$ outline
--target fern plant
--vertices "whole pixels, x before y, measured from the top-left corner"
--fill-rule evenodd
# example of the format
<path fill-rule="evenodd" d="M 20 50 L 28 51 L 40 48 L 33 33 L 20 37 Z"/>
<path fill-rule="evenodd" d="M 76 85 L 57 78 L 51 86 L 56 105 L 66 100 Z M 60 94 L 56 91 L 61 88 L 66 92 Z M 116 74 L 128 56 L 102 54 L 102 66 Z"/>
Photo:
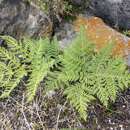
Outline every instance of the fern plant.
<path fill-rule="evenodd" d="M 115 57 L 115 58 L 111 56 L 112 49 L 114 45 L 110 43 L 107 46 L 100 50 L 100 52 L 96 53 L 95 52 L 94 45 L 88 40 L 84 34 L 84 31 L 82 30 L 79 35 L 73 42 L 70 46 L 69 48 L 65 49 L 64 54 L 60 58 L 62 65 L 60 65 L 55 73 L 54 72 L 49 74 L 48 79 L 46 82 L 46 91 L 58 89 L 60 88 L 64 90 L 64 94 L 68 97 L 67 98 L 70 102 L 78 111 L 80 115 L 83 119 L 86 119 L 87 115 L 86 110 L 87 112 L 87 107 L 91 102 L 97 98 L 100 100 L 103 105 L 107 107 L 108 103 L 112 101 L 114 102 L 116 98 L 117 94 L 120 90 L 123 90 L 129 86 L 130 81 L 130 77 L 129 73 L 126 69 L 126 65 L 123 59 L 119 57 Z"/>
<path fill-rule="evenodd" d="M 0 86 L 3 90 L 3 91 L 0 97 L 2 98 L 6 97 L 10 96 L 9 95 L 16 86 L 17 88 L 17 86 L 24 76 L 28 76 L 29 77 L 27 83 L 26 88 L 27 86 L 27 95 L 28 101 L 34 100 L 33 99 L 34 97 L 38 87 L 40 83 L 44 78 L 53 66 L 55 64 L 56 60 L 58 57 L 58 53 L 59 53 L 57 41 L 56 39 L 54 40 L 50 43 L 50 41 L 48 38 L 44 39 L 35 40 L 27 39 L 27 38 L 19 42 L 14 39 L 14 38 L 7 36 L 1 36 L 2 39 L 6 41 L 7 47 L 0 47 Z"/>
<path fill-rule="evenodd" d="M 24 39 L 19 42 L 12 38 L 8 36 L 0 36 L 6 43 L 6 47 L 0 46 L 0 86 L 3 91 L 1 94 L 1 98 L 8 97 L 14 88 L 18 86 L 19 82 L 21 81 L 24 76 L 28 76 L 27 85 L 26 83 L 27 90 L 26 92 L 28 101 L 32 101 L 40 84 L 40 82 L 44 80 L 45 84 L 45 91 L 47 92 L 50 90 L 63 89 L 65 94 L 67 98 L 80 114 L 81 118 L 86 119 L 87 115 L 87 107 L 94 99 L 95 101 L 97 97 L 103 105 L 107 107 L 110 102 L 114 102 L 116 98 L 118 92 L 125 89 L 129 86 L 130 80 L 130 76 L 128 70 L 126 69 L 126 65 L 124 61 L 121 57 L 112 57 L 111 53 L 114 46 L 115 45 L 110 43 L 98 52 L 95 52 L 95 46 L 87 38 L 84 34 L 84 29 L 81 29 L 79 36 L 74 40 L 72 42 L 69 47 L 65 49 L 61 56 L 57 41 L 55 38 L 51 43 L 48 38 L 44 39 L 35 40 L 29 39 Z"/>

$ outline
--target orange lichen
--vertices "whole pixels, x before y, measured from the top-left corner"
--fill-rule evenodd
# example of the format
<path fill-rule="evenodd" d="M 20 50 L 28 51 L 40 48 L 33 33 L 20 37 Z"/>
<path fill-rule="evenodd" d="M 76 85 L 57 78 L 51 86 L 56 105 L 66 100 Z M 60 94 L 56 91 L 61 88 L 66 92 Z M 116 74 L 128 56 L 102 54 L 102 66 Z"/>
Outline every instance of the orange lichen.
<path fill-rule="evenodd" d="M 95 42 L 96 46 L 97 50 L 98 50 L 104 46 L 110 42 L 108 41 L 113 41 L 115 44 L 115 48 L 114 46 L 113 53 L 111 54 L 115 55 L 118 55 L 125 56 L 129 54 L 130 46 L 130 38 L 118 32 L 105 24 L 100 18 L 96 17 L 92 17 L 88 18 L 78 17 L 74 22 L 74 26 L 76 31 L 79 31 L 80 30 L 80 26 L 83 25 L 85 28 L 86 34 L 90 41 L 91 40 L 94 44 Z"/>

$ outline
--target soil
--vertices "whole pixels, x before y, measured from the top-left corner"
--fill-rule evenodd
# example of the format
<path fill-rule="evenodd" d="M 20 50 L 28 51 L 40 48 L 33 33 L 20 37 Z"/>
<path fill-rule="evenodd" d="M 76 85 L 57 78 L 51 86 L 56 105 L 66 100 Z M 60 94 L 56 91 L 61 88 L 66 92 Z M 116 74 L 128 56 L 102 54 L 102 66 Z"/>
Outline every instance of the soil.
<path fill-rule="evenodd" d="M 9 98 L 4 100 L 0 102 L 0 130 L 46 130 L 47 128 L 62 129 L 64 128 L 73 129 L 98 130 L 130 130 L 130 89 L 129 89 L 124 92 L 119 94 L 117 99 L 115 103 L 111 104 L 108 109 L 104 108 L 98 101 L 93 103 L 89 107 L 88 114 L 88 118 L 86 122 L 78 118 L 78 114 L 65 98 L 62 93 L 62 91 L 51 92 L 46 96 L 44 96 L 43 91 L 43 86 L 39 87 L 39 89 L 34 101 L 30 104 L 26 103 L 25 91 L 25 87 L 21 84 L 20 83 L 20 87 L 12 93 L 12 94 Z"/>

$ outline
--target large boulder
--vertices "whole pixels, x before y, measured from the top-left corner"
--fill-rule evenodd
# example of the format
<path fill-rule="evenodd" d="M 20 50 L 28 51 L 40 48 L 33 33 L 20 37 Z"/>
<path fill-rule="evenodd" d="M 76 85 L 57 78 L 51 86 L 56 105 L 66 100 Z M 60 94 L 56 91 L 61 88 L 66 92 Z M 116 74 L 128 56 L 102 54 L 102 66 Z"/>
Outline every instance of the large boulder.
<path fill-rule="evenodd" d="M 97 17 L 92 17 L 88 18 L 82 17 L 78 17 L 74 22 L 75 29 L 78 31 L 80 30 L 80 26 L 83 25 L 85 27 L 86 35 L 90 41 L 91 40 L 94 44 L 95 43 L 97 50 L 99 50 L 111 41 L 115 43 L 114 49 L 113 51 L 113 55 L 119 55 L 123 56 L 123 57 L 128 55 L 129 53 L 130 55 L 130 38 L 126 36 L 112 28 L 105 24 L 102 19 L 101 19 Z"/>
<path fill-rule="evenodd" d="M 26 2 L 22 0 L 1 0 L 0 3 L 0 34 L 3 34 L 10 35 L 18 39 L 24 36 L 33 37 L 39 37 L 50 35 L 52 31 L 52 24 L 48 16 L 37 7 L 33 5 L 32 5 L 28 2 Z"/>
<path fill-rule="evenodd" d="M 60 43 L 61 48 L 63 48 L 63 49 L 69 46 L 72 41 L 77 35 L 77 34 L 80 30 L 80 26 L 83 25 L 85 28 L 85 33 L 87 38 L 95 44 L 96 50 L 97 51 L 98 51 L 107 44 L 111 41 L 112 41 L 116 44 L 115 45 L 113 49 L 113 56 L 115 56 L 119 55 L 123 57 L 126 61 L 128 66 L 130 66 L 130 38 L 121 33 L 107 25 L 108 24 L 104 23 L 102 19 L 98 17 L 92 17 L 94 16 L 89 17 L 79 16 L 73 22 L 67 23 L 62 23 L 60 28 L 59 28 L 55 34 L 57 36 Z"/>
<path fill-rule="evenodd" d="M 112 28 L 105 24 L 102 19 L 101 19 L 97 17 L 92 17 L 88 18 L 82 17 L 78 17 L 74 22 L 74 26 L 76 31 L 78 31 L 80 30 L 80 26 L 83 25 L 85 28 L 85 32 L 88 39 L 92 41 L 95 45 L 96 46 L 96 50 L 98 51 L 107 44 L 112 41 L 113 43 L 114 41 L 115 45 L 113 49 L 113 56 L 115 56 L 119 55 L 126 59 L 128 65 L 130 66 L 130 38 L 126 36 Z"/>
<path fill-rule="evenodd" d="M 126 30 L 126 29 L 130 29 L 130 0 L 90 0 L 89 7 L 87 11 L 91 12 L 94 16 L 97 16 L 101 18 L 106 22 L 112 26 L 115 27 Z"/>

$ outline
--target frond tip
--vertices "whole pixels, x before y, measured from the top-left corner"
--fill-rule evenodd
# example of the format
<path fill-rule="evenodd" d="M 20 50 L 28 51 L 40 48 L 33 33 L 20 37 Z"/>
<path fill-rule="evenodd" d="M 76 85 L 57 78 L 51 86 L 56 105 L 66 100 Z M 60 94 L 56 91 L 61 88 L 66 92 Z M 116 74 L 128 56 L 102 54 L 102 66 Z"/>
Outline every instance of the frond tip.
<path fill-rule="evenodd" d="M 70 102 L 78 111 L 82 119 L 83 118 L 85 121 L 87 117 L 87 108 L 88 104 L 90 104 L 95 98 L 91 95 L 89 93 L 85 93 L 87 92 L 82 88 L 85 88 L 80 85 L 82 84 L 78 84 L 76 85 L 72 85 L 65 90 L 64 93 L 66 96 L 67 94 L 67 98 Z"/>

